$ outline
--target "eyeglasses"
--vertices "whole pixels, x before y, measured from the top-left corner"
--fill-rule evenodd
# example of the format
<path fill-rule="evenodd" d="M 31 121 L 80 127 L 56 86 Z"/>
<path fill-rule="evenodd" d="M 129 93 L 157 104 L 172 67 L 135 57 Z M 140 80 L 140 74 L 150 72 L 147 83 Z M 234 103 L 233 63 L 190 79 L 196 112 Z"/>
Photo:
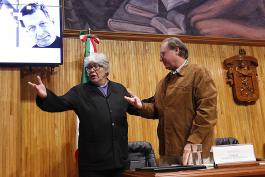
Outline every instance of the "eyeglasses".
<path fill-rule="evenodd" d="M 93 68 L 94 71 L 97 71 L 104 66 L 94 63 L 96 64 L 89 64 L 86 68 L 87 71 L 90 72 L 91 72 Z"/>

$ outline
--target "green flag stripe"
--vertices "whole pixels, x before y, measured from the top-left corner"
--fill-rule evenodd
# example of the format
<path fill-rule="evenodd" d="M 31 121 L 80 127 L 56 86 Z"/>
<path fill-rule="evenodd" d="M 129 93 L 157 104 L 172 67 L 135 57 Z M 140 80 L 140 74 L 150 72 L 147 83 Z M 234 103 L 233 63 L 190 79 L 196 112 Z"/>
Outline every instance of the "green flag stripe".
<path fill-rule="evenodd" d="M 87 83 L 89 81 L 88 77 L 86 73 L 86 70 L 84 66 L 84 60 L 83 62 L 83 66 L 81 79 L 81 83 Z M 90 38 L 88 38 L 85 43 L 85 57 L 89 56 L 90 54 L 90 41 L 91 43 Z"/>

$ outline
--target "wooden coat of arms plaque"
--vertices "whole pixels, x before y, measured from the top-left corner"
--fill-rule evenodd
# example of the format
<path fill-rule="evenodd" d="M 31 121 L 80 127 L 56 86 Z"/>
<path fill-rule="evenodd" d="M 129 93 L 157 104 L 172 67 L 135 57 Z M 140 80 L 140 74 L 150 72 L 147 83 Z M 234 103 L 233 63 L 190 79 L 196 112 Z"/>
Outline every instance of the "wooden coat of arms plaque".
<path fill-rule="evenodd" d="M 246 53 L 244 49 L 240 49 L 239 51 L 239 55 L 234 56 L 226 59 L 224 61 L 224 67 L 227 71 L 227 83 L 229 83 L 232 88 L 233 92 L 234 100 L 239 103 L 252 103 L 256 101 L 259 97 L 259 92 L 257 74 L 256 67 L 258 66 L 258 62 L 257 59 L 251 56 L 246 56 Z"/>

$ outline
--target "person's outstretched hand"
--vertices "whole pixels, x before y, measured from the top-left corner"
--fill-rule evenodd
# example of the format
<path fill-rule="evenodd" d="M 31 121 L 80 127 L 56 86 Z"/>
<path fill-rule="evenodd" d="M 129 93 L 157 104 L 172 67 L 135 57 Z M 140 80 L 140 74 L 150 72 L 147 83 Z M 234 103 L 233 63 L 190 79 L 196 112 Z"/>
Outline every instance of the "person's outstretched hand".
<path fill-rule="evenodd" d="M 30 85 L 33 89 L 34 87 L 34 89 L 39 97 L 44 98 L 48 97 L 47 96 L 47 93 L 45 85 L 43 84 L 41 79 L 40 76 L 37 76 L 37 82 L 38 82 L 37 84 L 30 82 L 27 83 Z"/>
<path fill-rule="evenodd" d="M 222 14 L 224 14 L 232 8 L 236 6 L 240 1 L 241 0 L 209 0 L 192 10 L 188 15 L 188 18 L 190 18 L 190 22 L 191 26 L 194 26 L 197 21 L 203 20 L 216 17 Z"/>
<path fill-rule="evenodd" d="M 130 95 L 130 97 L 126 96 L 123 97 L 129 102 L 127 103 L 129 103 L 135 107 L 139 109 L 143 108 L 141 107 L 143 106 L 141 101 L 139 97 L 138 97 L 130 91 L 128 91 Z"/>

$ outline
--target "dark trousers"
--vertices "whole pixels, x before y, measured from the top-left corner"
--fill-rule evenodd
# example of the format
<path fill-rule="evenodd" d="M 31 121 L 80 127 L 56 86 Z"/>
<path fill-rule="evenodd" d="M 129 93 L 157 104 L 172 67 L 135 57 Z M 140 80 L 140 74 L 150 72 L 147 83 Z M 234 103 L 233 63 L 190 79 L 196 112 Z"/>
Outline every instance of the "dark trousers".
<path fill-rule="evenodd" d="M 84 170 L 79 170 L 79 177 L 123 177 L 122 173 L 124 172 L 124 169 L 111 169 L 109 170 L 96 171 Z"/>

